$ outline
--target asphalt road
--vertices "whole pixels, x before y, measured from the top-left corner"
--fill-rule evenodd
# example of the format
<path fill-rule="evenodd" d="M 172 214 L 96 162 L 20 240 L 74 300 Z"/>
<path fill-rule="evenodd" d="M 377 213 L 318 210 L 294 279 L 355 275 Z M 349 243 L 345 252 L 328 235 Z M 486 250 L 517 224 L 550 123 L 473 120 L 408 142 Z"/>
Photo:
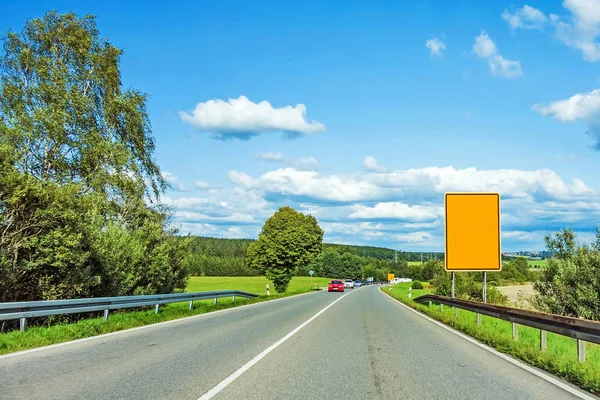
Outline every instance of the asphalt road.
<path fill-rule="evenodd" d="M 574 395 L 446 330 L 405 308 L 373 286 L 337 293 L 320 292 L 223 311 L 194 318 L 8 357 L 0 357 L 0 399 L 198 399 L 211 390 L 215 399 L 311 399 L 338 397 L 352 399 L 573 399 Z"/>

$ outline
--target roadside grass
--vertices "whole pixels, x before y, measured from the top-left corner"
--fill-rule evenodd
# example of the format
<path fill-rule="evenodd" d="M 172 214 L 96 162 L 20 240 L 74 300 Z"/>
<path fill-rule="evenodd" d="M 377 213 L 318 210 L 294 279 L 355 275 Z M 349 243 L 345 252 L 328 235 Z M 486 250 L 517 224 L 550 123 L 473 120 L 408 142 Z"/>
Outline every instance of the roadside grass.
<path fill-rule="evenodd" d="M 282 294 L 276 293 L 270 283 L 271 295 L 266 297 L 265 285 L 270 281 L 263 277 L 199 277 L 190 279 L 186 291 L 205 291 L 235 289 L 245 291 L 261 295 L 252 299 L 236 298 L 235 302 L 230 298 L 218 299 L 217 304 L 213 304 L 213 300 L 194 301 L 193 309 L 189 310 L 189 302 L 172 304 L 161 306 L 159 313 L 155 314 L 154 309 L 141 310 L 135 311 L 121 310 L 111 311 L 108 321 L 104 321 L 102 316 L 88 318 L 75 322 L 58 323 L 47 326 L 33 326 L 22 332 L 15 330 L 0 334 L 0 354 L 4 354 L 94 336 L 186 317 L 208 313 L 214 311 L 291 296 L 311 291 L 309 277 L 293 277 L 287 292 Z M 313 278 L 313 283 L 317 283 L 317 288 L 321 282 L 328 282 L 327 278 Z"/>
<path fill-rule="evenodd" d="M 440 311 L 440 305 L 429 306 L 416 303 L 413 299 L 430 291 L 426 289 L 422 290 L 413 290 L 411 299 L 408 298 L 408 288 L 411 283 L 399 283 L 394 286 L 390 292 L 387 288 L 381 288 L 385 293 L 415 309 L 441 322 L 467 334 L 497 350 L 520 359 L 534 366 L 552 373 L 596 394 L 600 393 L 600 346 L 592 343 L 586 343 L 586 360 L 583 364 L 578 362 L 577 353 L 577 340 L 551 333 L 547 333 L 547 348 L 545 352 L 540 351 L 540 330 L 524 326 L 518 325 L 518 341 L 513 340 L 511 322 L 481 315 L 481 325 L 476 325 L 476 314 L 465 310 L 459 310 L 458 319 L 454 315 L 454 310 L 450 307 L 444 305 L 444 311 Z"/>

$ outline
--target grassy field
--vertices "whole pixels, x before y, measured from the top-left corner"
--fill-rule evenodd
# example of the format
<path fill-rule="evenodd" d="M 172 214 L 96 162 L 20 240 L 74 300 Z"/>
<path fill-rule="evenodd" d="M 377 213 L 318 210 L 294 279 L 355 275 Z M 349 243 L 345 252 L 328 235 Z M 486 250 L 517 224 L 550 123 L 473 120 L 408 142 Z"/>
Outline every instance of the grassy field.
<path fill-rule="evenodd" d="M 197 292 L 217 290 L 240 290 L 262 295 L 266 294 L 266 285 L 268 284 L 272 295 L 274 291 L 272 283 L 264 277 L 191 277 L 186 288 L 186 292 Z M 305 291 L 310 290 L 311 282 L 311 277 L 294 277 L 290 283 L 288 290 L 290 292 Z M 317 284 L 317 287 L 324 286 L 331 280 L 327 278 L 315 278 L 312 279 L 313 284 Z"/>
<path fill-rule="evenodd" d="M 460 310 L 458 318 L 454 317 L 454 312 L 451 308 L 446 306 L 442 312 L 437 304 L 430 307 L 416 303 L 411 300 L 425 293 L 429 290 L 415 290 L 411 299 L 408 299 L 408 288 L 411 283 L 401 283 L 394 286 L 391 291 L 383 290 L 387 294 L 418 310 L 499 350 L 527 362 L 532 365 L 550 372 L 595 393 L 600 393 L 600 346 L 587 342 L 586 355 L 587 359 L 585 363 L 579 363 L 577 357 L 577 347 L 576 340 L 551 333 L 547 333 L 547 352 L 540 352 L 540 337 L 539 330 L 524 326 L 519 326 L 519 336 L 518 341 L 514 341 L 512 335 L 512 323 L 487 316 L 481 316 L 481 325 L 476 325 L 476 313 Z"/>
<path fill-rule="evenodd" d="M 547 260 L 543 259 L 545 260 L 528 260 L 528 263 L 530 270 L 540 270 L 547 267 Z"/>
<path fill-rule="evenodd" d="M 248 299 L 238 298 L 233 302 L 231 298 L 219 299 L 217 305 L 213 304 L 213 300 L 201 301 L 196 301 L 192 310 L 188 310 L 188 303 L 179 303 L 162 306 L 159 313 L 155 315 L 154 310 L 134 311 L 115 311 L 111 313 L 107 322 L 101 317 L 90 318 L 73 323 L 60 323 L 47 326 L 35 326 L 30 328 L 25 332 L 13 331 L 5 333 L 0 333 L 0 354 L 2 354 L 74 340 L 156 323 L 206 313 L 213 311 L 285 297 L 310 291 L 310 277 L 293 277 L 287 292 L 283 294 L 276 294 L 271 283 L 265 277 L 192 277 L 189 282 L 186 291 L 204 291 L 234 289 L 260 294 L 258 298 Z M 327 278 L 313 278 L 313 283 L 317 283 L 317 287 L 328 282 Z M 266 286 L 268 282 L 271 290 L 271 296 L 266 296 Z"/>

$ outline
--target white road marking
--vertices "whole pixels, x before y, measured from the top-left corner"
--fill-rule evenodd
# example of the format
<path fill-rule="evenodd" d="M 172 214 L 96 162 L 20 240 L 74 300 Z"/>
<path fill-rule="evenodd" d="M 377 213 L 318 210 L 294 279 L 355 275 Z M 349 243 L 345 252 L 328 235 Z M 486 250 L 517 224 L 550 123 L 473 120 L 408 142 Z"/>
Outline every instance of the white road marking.
<path fill-rule="evenodd" d="M 140 330 L 150 328 L 162 326 L 168 324 L 204 317 L 212 316 L 219 313 L 228 311 L 231 312 L 249 307 L 258 306 L 278 301 L 287 300 L 299 297 L 303 295 L 313 294 L 319 292 L 311 291 L 313 292 L 304 293 L 287 297 L 250 304 L 233 307 L 229 308 L 190 316 L 152 324 L 117 331 L 104 334 L 50 345 L 17 352 L 9 353 L 4 355 L 0 355 L 0 360 L 8 358 L 27 354 L 40 351 L 47 350 L 63 346 L 80 343 L 93 340 L 101 339 L 107 337 Z"/>
<path fill-rule="evenodd" d="M 414 309 L 410 307 L 398 300 L 386 294 L 380 290 L 379 292 L 397 304 L 413 312 L 418 315 L 443 328 L 479 347 L 519 367 L 580 398 L 586 400 L 598 400 L 598 398 L 573 387 L 546 373 L 540 371 L 490 347 L 465 334 L 450 327 Z"/>
<path fill-rule="evenodd" d="M 236 379 L 270 353 L 319 316 L 346 296 L 354 292 L 349 292 L 340 297 L 324 308 L 312 317 L 293 330 L 285 336 L 266 349 L 233 373 L 199 398 L 197 400 L 208 400 L 210 399 L 224 389 Z"/>

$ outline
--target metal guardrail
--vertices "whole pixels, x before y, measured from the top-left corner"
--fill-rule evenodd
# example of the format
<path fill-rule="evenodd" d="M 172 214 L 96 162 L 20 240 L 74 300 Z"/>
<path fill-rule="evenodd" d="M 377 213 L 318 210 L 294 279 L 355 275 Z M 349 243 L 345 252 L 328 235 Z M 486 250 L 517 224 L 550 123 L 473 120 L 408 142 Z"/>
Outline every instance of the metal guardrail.
<path fill-rule="evenodd" d="M 580 361 L 585 361 L 585 341 L 600 344 L 600 322 L 583 319 L 509 307 L 430 294 L 426 294 L 413 300 L 420 303 L 438 303 L 443 310 L 443 304 L 508 321 L 513 323 L 513 339 L 518 340 L 518 324 L 540 329 L 540 347 L 542 351 L 546 350 L 547 343 L 546 332 L 551 332 L 578 340 L 578 353 Z"/>
<path fill-rule="evenodd" d="M 159 305 L 189 301 L 189 309 L 193 308 L 193 301 L 200 300 L 214 299 L 215 305 L 218 298 L 232 297 L 234 301 L 235 297 L 252 298 L 257 297 L 257 294 L 235 290 L 228 290 L 224 291 L 200 292 L 169 294 L 92 298 L 44 301 L 0 303 L 0 321 L 15 320 L 20 320 L 20 330 L 25 331 L 27 324 L 27 318 L 91 312 L 104 311 L 104 320 L 107 321 L 110 310 L 136 307 L 155 306 L 155 313 L 159 312 Z"/>

